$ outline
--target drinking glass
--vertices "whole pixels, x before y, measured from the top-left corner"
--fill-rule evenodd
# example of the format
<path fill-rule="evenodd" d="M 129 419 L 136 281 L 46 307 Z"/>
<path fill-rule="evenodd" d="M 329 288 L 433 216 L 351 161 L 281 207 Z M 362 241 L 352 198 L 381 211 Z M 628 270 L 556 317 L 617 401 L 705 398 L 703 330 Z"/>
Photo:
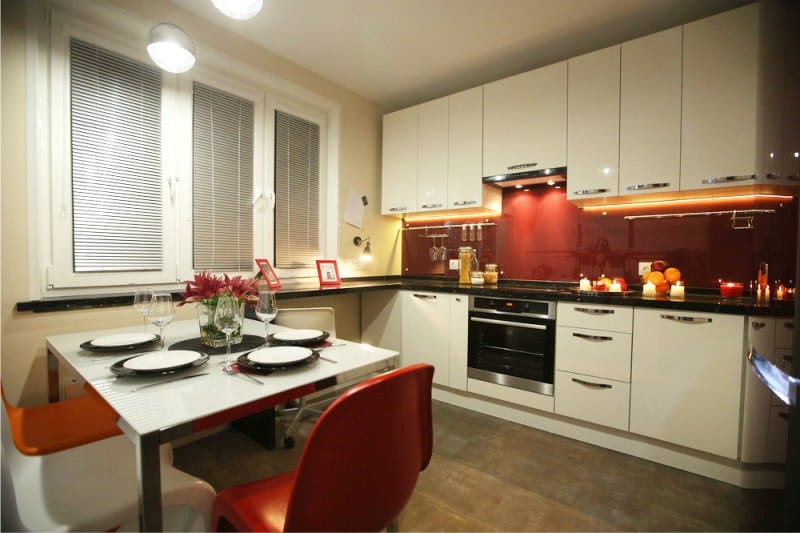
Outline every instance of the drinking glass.
<path fill-rule="evenodd" d="M 241 306 L 237 298 L 229 295 L 225 295 L 218 298 L 214 315 L 214 325 L 226 334 L 226 348 L 227 364 L 233 363 L 230 359 L 231 350 L 230 347 L 230 339 L 231 333 L 241 326 L 242 321 L 241 310 Z"/>
<path fill-rule="evenodd" d="M 134 308 L 143 318 L 143 329 L 146 331 L 147 318 L 150 313 L 152 300 L 154 292 L 153 289 L 148 287 L 149 288 L 142 288 L 137 290 L 134 296 L 133 303 Z"/>
<path fill-rule="evenodd" d="M 165 346 L 164 327 L 173 320 L 175 314 L 175 310 L 171 294 L 169 293 L 158 292 L 153 294 L 151 302 L 149 318 L 151 322 L 158 327 L 160 331 L 161 349 L 163 350 Z"/>
<path fill-rule="evenodd" d="M 265 322 L 265 339 L 268 339 L 268 328 L 269 322 L 275 318 L 278 312 L 275 293 L 272 291 L 260 291 L 258 302 L 255 309 L 255 313 L 258 319 Z"/>

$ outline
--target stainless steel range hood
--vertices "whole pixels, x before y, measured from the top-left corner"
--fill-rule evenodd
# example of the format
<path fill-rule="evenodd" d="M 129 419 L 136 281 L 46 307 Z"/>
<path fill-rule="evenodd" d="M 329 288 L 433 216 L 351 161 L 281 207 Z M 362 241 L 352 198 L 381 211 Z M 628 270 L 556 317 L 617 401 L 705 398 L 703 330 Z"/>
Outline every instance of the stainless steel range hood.
<path fill-rule="evenodd" d="M 530 186 L 530 187 L 563 185 L 566 181 L 567 167 L 555 167 L 557 168 L 542 169 L 538 170 L 484 177 L 483 182 L 504 188 L 511 187 L 518 187 Z"/>

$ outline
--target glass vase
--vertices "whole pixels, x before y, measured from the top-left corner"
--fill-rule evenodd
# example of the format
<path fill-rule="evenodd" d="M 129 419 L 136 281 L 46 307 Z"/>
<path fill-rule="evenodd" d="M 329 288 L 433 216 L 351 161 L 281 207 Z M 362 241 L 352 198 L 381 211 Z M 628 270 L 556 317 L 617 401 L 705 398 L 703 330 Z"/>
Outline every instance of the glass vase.
<path fill-rule="evenodd" d="M 216 327 L 214 323 L 214 314 L 217 306 L 207 303 L 198 303 L 198 320 L 200 332 L 200 339 L 202 344 L 210 347 L 217 348 L 226 346 L 226 336 L 224 332 Z M 231 333 L 230 340 L 232 346 L 241 343 L 243 338 L 242 329 L 241 325 Z M 241 302 L 241 315 L 243 321 L 244 319 L 244 302 Z"/>

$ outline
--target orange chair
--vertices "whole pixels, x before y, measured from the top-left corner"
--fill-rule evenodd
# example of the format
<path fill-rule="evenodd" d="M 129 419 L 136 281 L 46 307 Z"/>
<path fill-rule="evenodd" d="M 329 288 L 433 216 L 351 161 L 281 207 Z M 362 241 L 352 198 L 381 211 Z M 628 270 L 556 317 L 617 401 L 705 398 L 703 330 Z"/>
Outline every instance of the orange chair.
<path fill-rule="evenodd" d="M 45 455 L 122 434 L 117 424 L 119 416 L 91 387 L 86 387 L 88 395 L 38 406 L 22 408 L 11 405 L 6 397 L 1 384 L 0 391 L 8 416 L 14 443 L 19 451 L 26 455 Z"/>
<path fill-rule="evenodd" d="M 308 438 L 297 468 L 274 477 L 228 488 L 217 494 L 212 511 L 212 525 L 218 531 L 235 529 L 241 531 L 377 531 L 393 524 L 413 492 L 419 473 L 428 466 L 432 452 L 431 386 L 434 368 L 430 365 L 419 364 L 401 368 L 369 379 L 346 391 L 322 414 Z"/>

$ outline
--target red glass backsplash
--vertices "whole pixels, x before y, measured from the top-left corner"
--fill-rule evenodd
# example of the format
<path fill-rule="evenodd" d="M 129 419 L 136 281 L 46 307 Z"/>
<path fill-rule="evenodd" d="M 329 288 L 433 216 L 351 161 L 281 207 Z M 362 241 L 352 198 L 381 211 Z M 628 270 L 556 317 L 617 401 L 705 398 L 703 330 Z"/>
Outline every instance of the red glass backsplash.
<path fill-rule="evenodd" d="M 403 273 L 407 275 L 457 277 L 459 272 L 447 269 L 447 261 L 431 261 L 430 248 L 446 246 L 448 259 L 457 258 L 459 245 L 476 247 L 481 267 L 486 263 L 497 263 L 503 279 L 554 281 L 577 281 L 581 274 L 593 278 L 604 274 L 609 277 L 620 276 L 632 283 L 639 283 L 638 262 L 662 259 L 679 268 L 688 287 L 714 288 L 718 279 L 746 282 L 753 279 L 759 262 L 766 261 L 769 265 L 770 281 L 794 279 L 796 251 L 797 200 L 780 203 L 773 200 L 730 201 L 677 207 L 617 208 L 606 211 L 582 209 L 567 201 L 564 190 L 505 190 L 503 196 L 503 214 L 496 219 L 457 219 L 411 223 L 405 227 L 448 224 L 451 228 L 403 231 Z M 626 215 L 730 210 L 734 209 L 774 209 L 776 213 L 755 215 L 752 229 L 732 229 L 730 215 L 690 216 L 675 218 L 624 220 Z M 462 241 L 461 223 L 473 224 L 478 222 L 497 224 L 484 227 L 482 241 Z M 449 236 L 431 238 L 442 233 Z"/>

